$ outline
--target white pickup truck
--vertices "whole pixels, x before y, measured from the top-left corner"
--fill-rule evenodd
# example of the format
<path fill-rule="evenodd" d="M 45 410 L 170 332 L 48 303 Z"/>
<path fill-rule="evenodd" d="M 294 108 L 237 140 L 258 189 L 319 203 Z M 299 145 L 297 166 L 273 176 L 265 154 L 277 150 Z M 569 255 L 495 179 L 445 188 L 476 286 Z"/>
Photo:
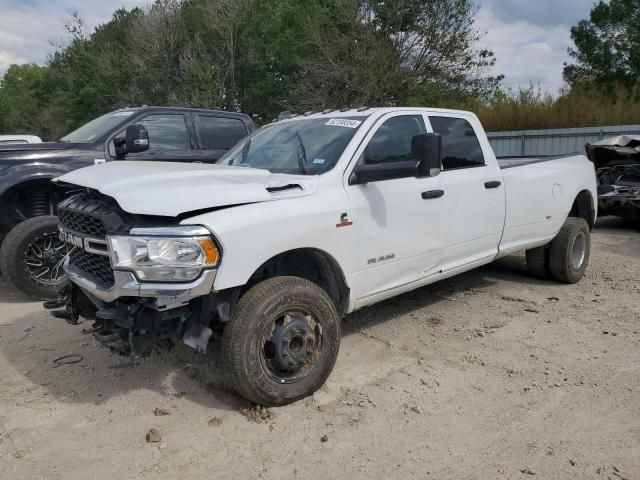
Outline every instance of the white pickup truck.
<path fill-rule="evenodd" d="M 219 343 L 233 388 L 244 397 L 261 405 L 282 405 L 310 394 L 327 380 L 338 354 L 341 318 L 357 309 L 494 261 L 524 249 L 531 274 L 568 283 L 578 282 L 586 270 L 590 251 L 590 231 L 596 215 L 596 182 L 593 164 L 582 155 L 540 159 L 509 159 L 498 162 L 477 117 L 467 112 L 421 108 L 360 109 L 294 115 L 266 126 L 236 145 L 215 165 L 156 162 L 114 162 L 77 170 L 58 178 L 57 182 L 83 190 L 59 205 L 61 239 L 70 245 L 65 267 L 70 280 L 58 300 L 44 305 L 74 323 L 79 316 L 95 319 L 95 338 L 114 349 L 137 358 L 156 344 L 182 342 L 203 352 Z M 145 141 L 143 127 L 132 133 Z"/>

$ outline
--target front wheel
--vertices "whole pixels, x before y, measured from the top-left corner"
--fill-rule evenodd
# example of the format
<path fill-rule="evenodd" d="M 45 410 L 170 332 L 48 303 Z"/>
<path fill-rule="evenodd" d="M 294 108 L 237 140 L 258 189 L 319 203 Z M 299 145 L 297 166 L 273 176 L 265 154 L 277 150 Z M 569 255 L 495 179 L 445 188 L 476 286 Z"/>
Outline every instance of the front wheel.
<path fill-rule="evenodd" d="M 246 399 L 263 406 L 275 406 L 287 404 L 311 394 L 323 385 L 333 368 L 338 354 L 340 338 L 340 319 L 333 302 L 323 290 L 312 282 L 296 277 L 275 277 L 257 284 L 242 296 L 235 310 L 232 320 L 225 326 L 222 345 L 223 357 L 226 362 L 233 388 Z"/>
<path fill-rule="evenodd" d="M 66 245 L 58 238 L 58 218 L 54 216 L 38 216 L 24 221 L 12 229 L 5 238 L 0 249 L 0 269 L 6 281 L 25 294 L 37 300 L 51 298 L 55 298 L 57 294 L 56 288 L 64 279 L 63 263 L 66 252 Z"/>

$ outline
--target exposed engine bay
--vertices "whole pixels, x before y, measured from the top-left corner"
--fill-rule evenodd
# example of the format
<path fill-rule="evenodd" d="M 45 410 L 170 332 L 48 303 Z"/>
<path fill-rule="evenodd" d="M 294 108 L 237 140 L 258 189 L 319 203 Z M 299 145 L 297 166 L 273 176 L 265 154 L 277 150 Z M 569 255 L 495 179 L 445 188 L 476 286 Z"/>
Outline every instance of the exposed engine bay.
<path fill-rule="evenodd" d="M 595 164 L 598 186 L 598 198 L 599 216 L 613 215 L 621 217 L 630 222 L 640 226 L 640 135 L 622 135 L 591 144 L 586 145 L 587 156 Z"/>

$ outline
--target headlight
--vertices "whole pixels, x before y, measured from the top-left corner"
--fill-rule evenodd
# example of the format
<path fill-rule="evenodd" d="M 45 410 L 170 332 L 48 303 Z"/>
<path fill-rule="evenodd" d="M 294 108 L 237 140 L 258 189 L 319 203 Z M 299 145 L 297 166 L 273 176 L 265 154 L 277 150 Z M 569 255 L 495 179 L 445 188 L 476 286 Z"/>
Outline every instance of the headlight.
<path fill-rule="evenodd" d="M 219 251 L 213 239 L 209 236 L 178 237 L 152 236 L 108 236 L 112 268 L 119 270 L 126 270 L 133 271 L 140 281 L 189 281 L 195 279 L 204 268 L 213 267 L 218 263 Z M 154 229 L 145 229 L 146 234 Z M 159 233 L 167 230 L 158 228 Z"/>

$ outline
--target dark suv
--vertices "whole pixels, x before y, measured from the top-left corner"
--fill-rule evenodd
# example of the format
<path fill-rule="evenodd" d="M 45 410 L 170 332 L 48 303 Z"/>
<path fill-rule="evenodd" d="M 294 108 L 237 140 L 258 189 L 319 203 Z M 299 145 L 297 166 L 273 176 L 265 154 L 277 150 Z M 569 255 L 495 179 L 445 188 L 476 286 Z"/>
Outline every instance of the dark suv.
<path fill-rule="evenodd" d="M 241 139 L 256 129 L 249 116 L 237 113 L 176 107 L 140 107 L 120 109 L 97 118 L 57 141 L 34 144 L 12 144 L 0 146 L 0 238 L 2 245 L 0 252 L 0 270 L 7 281 L 23 292 L 35 298 L 48 298 L 56 295 L 55 288 L 63 277 L 62 263 L 64 259 L 65 245 L 58 238 L 56 206 L 70 191 L 55 185 L 51 179 L 76 169 L 112 160 L 133 160 L 213 163 Z M 135 152 L 125 150 L 125 132 L 130 125 L 141 125 L 148 134 L 148 148 Z"/>

